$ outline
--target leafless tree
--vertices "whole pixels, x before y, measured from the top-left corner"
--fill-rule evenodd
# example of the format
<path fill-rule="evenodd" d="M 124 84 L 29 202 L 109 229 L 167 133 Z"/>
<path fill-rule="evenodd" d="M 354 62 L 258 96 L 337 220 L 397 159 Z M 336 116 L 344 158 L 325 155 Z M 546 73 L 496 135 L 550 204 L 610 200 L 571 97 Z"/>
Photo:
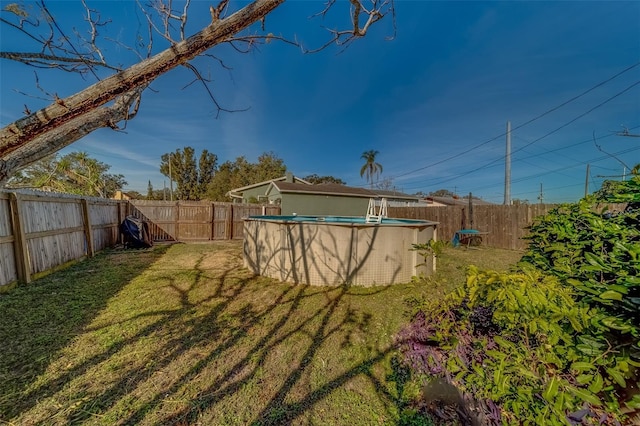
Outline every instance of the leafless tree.
<path fill-rule="evenodd" d="M 36 68 L 52 68 L 81 74 L 86 78 L 95 78 L 97 82 L 71 96 L 60 98 L 54 93 L 48 95 L 51 105 L 32 113 L 25 105 L 25 116 L 0 129 L 0 184 L 4 184 L 15 171 L 57 151 L 99 128 L 122 129 L 137 113 L 144 90 L 159 76 L 179 66 L 185 66 L 193 72 L 194 80 L 203 84 L 219 112 L 226 110 L 216 99 L 205 78 L 190 61 L 199 56 L 207 56 L 224 66 L 223 62 L 209 52 L 215 46 L 226 42 L 240 52 L 246 52 L 259 44 L 277 40 L 299 46 L 305 52 L 315 52 L 333 44 L 345 47 L 366 34 L 371 26 L 388 15 L 395 21 L 394 0 L 350 0 L 348 11 L 351 22 L 349 28 L 328 28 L 328 42 L 315 49 L 304 48 L 294 41 L 265 30 L 265 17 L 283 4 L 286 0 L 256 0 L 237 10 L 231 12 L 228 0 L 223 0 L 215 7 L 209 6 L 211 23 L 190 36 L 186 35 L 189 14 L 202 12 L 190 9 L 204 5 L 201 1 L 195 6 L 188 0 L 149 0 L 148 4 L 137 3 L 146 20 L 145 41 L 138 46 L 122 46 L 138 54 L 139 62 L 126 67 L 109 62 L 100 45 L 99 29 L 110 22 L 102 20 L 100 12 L 91 8 L 88 2 L 82 0 L 88 31 L 82 33 L 77 30 L 67 31 L 61 28 L 43 0 L 38 0 L 34 11 L 17 4 L 5 4 L 0 17 L 0 23 L 12 29 L 39 49 L 28 52 L 12 52 L 0 51 L 0 59 L 17 61 Z M 347 5 L 333 0 L 328 0 L 317 16 L 323 18 L 333 9 Z M 164 50 L 155 53 L 155 45 L 165 46 Z"/>

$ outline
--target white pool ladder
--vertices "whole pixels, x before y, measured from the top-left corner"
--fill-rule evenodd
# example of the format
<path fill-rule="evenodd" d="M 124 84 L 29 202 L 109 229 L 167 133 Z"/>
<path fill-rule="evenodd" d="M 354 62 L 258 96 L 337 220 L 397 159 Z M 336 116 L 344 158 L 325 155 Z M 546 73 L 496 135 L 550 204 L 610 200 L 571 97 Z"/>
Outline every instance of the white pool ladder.
<path fill-rule="evenodd" d="M 369 202 L 366 216 L 365 221 L 367 223 L 381 223 L 382 219 L 387 217 L 388 205 L 386 197 L 381 199 L 379 209 L 376 209 L 376 201 L 374 198 L 370 198 Z"/>

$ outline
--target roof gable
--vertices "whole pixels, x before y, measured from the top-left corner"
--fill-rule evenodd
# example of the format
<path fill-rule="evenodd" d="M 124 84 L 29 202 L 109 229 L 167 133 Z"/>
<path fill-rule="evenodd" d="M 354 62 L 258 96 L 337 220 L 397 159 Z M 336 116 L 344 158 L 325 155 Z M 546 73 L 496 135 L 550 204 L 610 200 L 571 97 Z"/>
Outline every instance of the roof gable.
<path fill-rule="evenodd" d="M 351 187 L 343 185 L 331 183 L 316 184 L 312 185 L 307 185 L 296 183 L 283 182 L 279 181 L 277 182 L 273 181 L 268 191 L 269 193 L 274 188 L 281 193 L 292 193 L 326 195 L 346 196 L 368 198 L 377 197 L 377 195 L 373 192 L 363 188 Z"/>
<path fill-rule="evenodd" d="M 229 196 L 238 198 L 242 198 L 242 193 L 247 190 L 270 184 L 274 182 L 283 181 L 287 179 L 286 175 L 279 178 L 272 179 L 253 184 L 242 187 L 231 189 L 228 193 Z M 311 183 L 300 178 L 293 176 L 294 182 L 301 184 L 311 185 Z"/>

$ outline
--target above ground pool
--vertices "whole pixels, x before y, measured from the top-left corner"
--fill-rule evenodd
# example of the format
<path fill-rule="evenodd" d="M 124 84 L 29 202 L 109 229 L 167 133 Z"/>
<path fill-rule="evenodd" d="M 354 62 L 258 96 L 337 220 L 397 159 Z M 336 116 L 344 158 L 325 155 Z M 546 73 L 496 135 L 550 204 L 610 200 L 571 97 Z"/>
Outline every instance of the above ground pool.
<path fill-rule="evenodd" d="M 421 274 L 430 275 L 435 269 L 435 258 L 425 259 L 416 252 L 411 250 L 413 244 L 423 244 L 436 239 L 436 222 L 418 220 L 385 218 L 379 223 L 366 223 L 364 217 L 318 216 L 251 216 L 244 221 L 244 242 L 243 253 L 245 266 L 256 274 L 271 277 L 282 281 L 322 286 L 326 285 L 333 286 L 345 284 L 362 286 L 385 285 L 410 282 L 412 276 Z"/>

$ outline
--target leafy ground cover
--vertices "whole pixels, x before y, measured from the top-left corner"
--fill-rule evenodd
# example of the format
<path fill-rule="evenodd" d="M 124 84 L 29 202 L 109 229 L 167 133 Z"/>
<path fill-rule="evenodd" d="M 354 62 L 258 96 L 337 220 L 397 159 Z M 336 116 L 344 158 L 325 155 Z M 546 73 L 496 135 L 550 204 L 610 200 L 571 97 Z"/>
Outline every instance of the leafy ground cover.
<path fill-rule="evenodd" d="M 425 281 L 378 288 L 296 286 L 254 276 L 243 268 L 239 242 L 219 242 L 210 244 L 157 246 L 149 250 L 108 250 L 91 259 L 0 296 L 0 423 L 17 424 L 232 424 L 255 425 L 284 424 L 408 424 L 403 414 L 405 380 L 397 366 L 394 343 L 397 332 L 414 314 L 407 301 L 436 300 L 460 284 L 467 263 L 502 269 L 520 259 L 521 253 L 489 249 L 447 249 L 440 257 L 436 276 Z"/>
<path fill-rule="evenodd" d="M 520 262 L 510 270 L 474 268 L 468 269 L 465 284 L 439 301 L 425 300 L 417 304 L 417 315 L 400 333 L 402 360 L 422 392 L 415 397 L 413 407 L 417 413 L 446 421 L 477 422 L 481 424 L 609 425 L 640 424 L 640 392 L 640 277 L 640 177 L 637 166 L 628 181 L 606 183 L 600 191 L 574 204 L 563 205 L 536 219 L 530 229 L 529 247 Z M 433 394 L 426 391 L 433 382 L 453 388 L 455 398 L 433 398 Z"/>

